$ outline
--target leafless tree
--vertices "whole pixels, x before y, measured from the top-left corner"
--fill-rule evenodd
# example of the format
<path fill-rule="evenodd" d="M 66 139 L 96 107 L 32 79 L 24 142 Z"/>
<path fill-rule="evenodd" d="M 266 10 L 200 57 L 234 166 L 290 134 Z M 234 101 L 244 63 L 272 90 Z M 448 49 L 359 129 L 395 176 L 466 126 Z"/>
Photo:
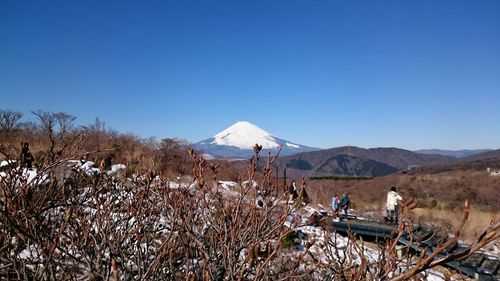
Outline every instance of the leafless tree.
<path fill-rule="evenodd" d="M 31 112 L 37 117 L 44 135 L 48 140 L 50 144 L 47 155 L 49 160 L 54 161 L 57 155 L 69 145 L 72 144 L 77 136 L 69 134 L 73 128 L 73 123 L 76 117 L 66 113 L 62 112 L 53 113 L 39 110 Z"/>
<path fill-rule="evenodd" d="M 162 140 L 159 145 L 158 150 L 158 155 L 159 169 L 165 173 L 174 176 L 183 175 L 190 172 L 193 163 L 188 154 L 189 147 L 187 142 L 182 140 L 174 139 L 167 138 Z"/>
<path fill-rule="evenodd" d="M 19 112 L 8 110 L 0 110 L 0 130 L 3 131 L 11 131 L 14 129 L 18 128 L 20 119 L 22 118 L 23 114 Z"/>
<path fill-rule="evenodd" d="M 414 202 L 405 202 L 399 227 L 394 238 L 378 251 L 379 258 L 371 261 L 366 255 L 364 242 L 353 235 L 343 246 L 338 242 L 334 233 L 327 234 L 323 242 L 312 239 L 304 244 L 301 251 L 292 251 L 283 247 L 281 242 L 292 233 L 296 232 L 302 221 L 296 207 L 290 206 L 284 197 L 274 195 L 276 187 L 271 179 L 271 167 L 277 156 L 268 155 L 262 173 L 257 171 L 261 150 L 256 146 L 255 156 L 249 159 L 246 172 L 235 189 L 226 189 L 218 185 L 218 164 L 206 160 L 193 150 L 189 150 L 193 163 L 191 173 L 195 180 L 188 186 L 180 186 L 174 182 L 141 175 L 133 179 L 119 179 L 103 173 L 92 173 L 70 160 L 79 158 L 82 154 L 76 146 L 69 146 L 61 156 L 41 168 L 32 178 L 20 170 L 10 166 L 0 181 L 0 278 L 7 280 L 286 280 L 340 280 L 409 279 L 445 261 L 462 259 L 498 237 L 498 224 L 492 224 L 468 250 L 447 257 L 427 256 L 408 257 L 399 255 L 396 250 L 397 237 L 412 225 L 403 220 L 408 210 L 414 207 Z M 326 263 L 313 247 L 323 248 L 327 258 Z M 468 204 L 466 206 L 464 224 L 468 214 Z M 445 243 L 436 250 L 447 248 Z M 460 230 L 454 234 L 458 240 Z"/>

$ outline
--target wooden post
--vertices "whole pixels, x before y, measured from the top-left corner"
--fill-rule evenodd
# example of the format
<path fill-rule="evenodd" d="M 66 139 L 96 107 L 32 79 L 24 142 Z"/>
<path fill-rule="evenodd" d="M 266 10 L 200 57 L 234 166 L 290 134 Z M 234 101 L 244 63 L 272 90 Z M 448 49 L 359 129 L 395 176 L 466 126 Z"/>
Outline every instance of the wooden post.
<path fill-rule="evenodd" d="M 284 193 L 288 192 L 287 191 L 286 184 L 286 166 L 284 169 L 284 185 L 283 183 L 284 189 Z"/>
<path fill-rule="evenodd" d="M 276 183 L 275 187 L 276 197 L 279 197 L 279 168 L 276 164 Z"/>

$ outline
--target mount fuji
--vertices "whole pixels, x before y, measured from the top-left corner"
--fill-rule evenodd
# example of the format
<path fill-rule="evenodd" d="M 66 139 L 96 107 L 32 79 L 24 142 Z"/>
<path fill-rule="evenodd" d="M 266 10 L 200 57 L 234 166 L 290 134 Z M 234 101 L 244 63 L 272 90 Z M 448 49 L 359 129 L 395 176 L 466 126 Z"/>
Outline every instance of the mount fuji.
<path fill-rule="evenodd" d="M 211 138 L 203 140 L 194 144 L 194 148 L 215 158 L 222 159 L 241 159 L 250 157 L 254 154 L 253 147 L 256 143 L 262 146 L 261 155 L 265 155 L 270 151 L 275 154 L 282 146 L 281 156 L 299 153 L 320 150 L 319 148 L 310 147 L 298 144 L 282 139 L 275 137 L 268 132 L 247 121 L 241 121 L 234 124 Z"/>

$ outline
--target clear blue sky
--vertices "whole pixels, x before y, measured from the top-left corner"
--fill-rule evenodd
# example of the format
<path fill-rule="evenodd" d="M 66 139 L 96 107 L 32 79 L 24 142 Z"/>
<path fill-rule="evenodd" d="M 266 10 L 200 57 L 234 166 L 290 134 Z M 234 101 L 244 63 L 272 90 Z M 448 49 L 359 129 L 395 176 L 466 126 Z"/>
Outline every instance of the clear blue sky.
<path fill-rule="evenodd" d="M 1 0 L 0 5 L 0 108 L 20 111 L 31 119 L 30 110 L 62 111 L 78 116 L 77 124 L 89 124 L 98 116 L 109 127 L 121 132 L 131 132 L 142 137 L 176 137 L 195 142 L 211 136 L 240 120 L 249 121 L 281 138 L 302 144 L 324 148 L 348 145 L 366 147 L 437 148 L 450 149 L 473 148 L 500 148 L 500 0 L 466 1 L 400 1 L 86 1 L 27 1 Z"/>

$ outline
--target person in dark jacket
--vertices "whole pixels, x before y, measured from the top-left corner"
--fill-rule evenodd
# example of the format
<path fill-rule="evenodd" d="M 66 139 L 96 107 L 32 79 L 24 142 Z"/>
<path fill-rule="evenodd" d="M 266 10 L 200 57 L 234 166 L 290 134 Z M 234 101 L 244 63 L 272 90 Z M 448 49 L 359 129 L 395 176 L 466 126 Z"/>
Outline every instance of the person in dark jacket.
<path fill-rule="evenodd" d="M 29 144 L 30 143 L 26 142 L 22 144 L 21 157 L 21 166 L 30 169 L 32 169 L 32 164 L 34 160 L 34 158 L 29 148 Z"/>
<path fill-rule="evenodd" d="M 104 170 L 111 170 L 112 165 L 112 161 L 113 155 L 111 154 L 107 156 L 104 160 Z"/>
<path fill-rule="evenodd" d="M 298 197 L 298 192 L 295 179 L 294 181 L 293 179 L 289 187 L 288 188 L 289 201 L 293 201 L 297 199 Z"/>
<path fill-rule="evenodd" d="M 305 177 L 302 177 L 302 181 L 301 188 L 299 195 L 300 199 L 301 199 L 301 203 L 302 205 L 306 205 L 309 204 L 310 200 L 308 194 L 306 190 L 306 186 Z"/>
<path fill-rule="evenodd" d="M 348 218 L 348 210 L 350 207 L 350 200 L 348 196 L 348 193 L 343 193 L 340 204 L 340 209 L 344 211 L 344 217 L 346 221 Z"/>

